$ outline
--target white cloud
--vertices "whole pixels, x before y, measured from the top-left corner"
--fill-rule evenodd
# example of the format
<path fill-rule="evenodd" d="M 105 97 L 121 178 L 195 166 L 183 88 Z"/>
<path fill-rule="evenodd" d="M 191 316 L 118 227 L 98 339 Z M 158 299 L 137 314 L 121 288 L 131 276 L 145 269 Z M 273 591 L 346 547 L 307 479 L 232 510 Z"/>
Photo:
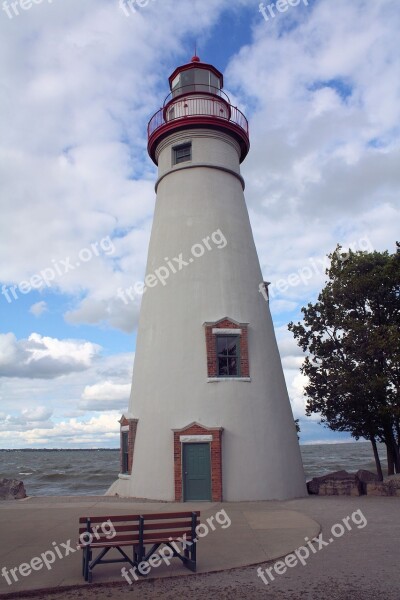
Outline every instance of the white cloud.
<path fill-rule="evenodd" d="M 48 311 L 47 303 L 45 301 L 41 301 L 32 305 L 29 310 L 30 313 L 37 317 L 41 316 L 44 312 Z"/>
<path fill-rule="evenodd" d="M 40 378 L 51 379 L 77 371 L 82 371 L 90 367 L 94 359 L 101 349 L 99 345 L 80 340 L 60 340 L 35 333 L 31 334 L 28 339 L 18 341 L 13 333 L 0 334 L 0 376 L 5 377 Z"/>
<path fill-rule="evenodd" d="M 234 102 L 249 115 L 252 149 L 242 168 L 255 239 L 265 279 L 274 283 L 308 268 L 311 260 L 321 259 L 340 242 L 345 247 L 366 237 L 375 249 L 394 249 L 400 219 L 399 130 L 400 106 L 398 36 L 400 14 L 395 0 L 335 0 L 322 0 L 280 15 L 266 23 L 251 0 L 191 0 L 153 2 L 128 19 L 114 2 L 103 0 L 68 1 L 34 6 L 13 20 L 0 19 L 0 59 L 5 83 L 0 103 L 4 123 L 0 145 L 0 174 L 3 192 L 2 219 L 7 225 L 0 237 L 0 255 L 13 258 L 3 262 L 2 280 L 10 286 L 70 259 L 73 269 L 59 274 L 43 294 L 58 294 L 67 326 L 87 324 L 132 332 L 137 325 L 140 297 L 127 305 L 117 296 L 118 288 L 124 290 L 143 279 L 154 205 L 156 171 L 146 154 L 146 122 L 165 95 L 169 72 L 188 57 L 183 48 L 188 36 L 205 41 L 225 9 L 240 12 L 243 6 L 254 8 L 253 40 L 232 56 L 224 75 Z M 28 423 L 23 413 L 41 405 L 52 414 L 26 443 L 48 440 L 46 427 L 62 428 L 64 444 L 93 439 L 98 421 L 85 418 L 85 410 L 119 408 L 126 400 L 104 382 L 129 389 L 133 354 L 100 357 L 100 346 L 84 340 L 61 340 L 56 332 L 18 340 L 12 333 L 0 335 L 0 396 L 3 418 L 13 428 L 21 427 L 18 439 L 22 444 Z M 298 369 L 303 354 L 285 328 L 288 320 L 301 318 L 300 307 L 314 299 L 326 280 L 322 269 L 311 278 L 278 292 L 270 301 L 290 395 L 297 415 L 304 414 L 303 384 Z M 79 251 L 110 235 L 116 250 L 111 254 L 102 253 L 77 267 Z M 32 304 L 30 312 L 46 325 L 45 300 Z M 21 294 L 17 289 L 18 299 L 3 305 L 3 309 L 18 312 Z M 102 422 L 101 441 L 115 434 Z M 99 393 L 99 397 L 85 397 L 85 390 Z M 63 374 L 63 387 L 56 379 Z"/>
<path fill-rule="evenodd" d="M 108 380 L 90 386 L 86 386 L 83 392 L 79 407 L 86 410 L 108 410 L 118 408 L 121 410 L 126 410 L 128 404 L 131 386 L 129 383 L 125 384 L 118 384 Z"/>
<path fill-rule="evenodd" d="M 58 422 L 51 428 L 44 428 L 42 424 L 38 426 L 25 430 L 14 431 L 9 429 L 2 431 L 0 427 L 0 444 L 7 448 L 14 447 L 43 447 L 43 446 L 55 448 L 66 447 L 83 447 L 87 446 L 92 447 L 117 445 L 118 441 L 119 425 L 118 420 L 120 417 L 120 413 L 109 411 L 109 412 L 83 419 L 71 418 L 67 420 Z"/>
<path fill-rule="evenodd" d="M 51 416 L 53 412 L 44 406 L 37 406 L 30 409 L 23 409 L 22 412 L 23 417 L 29 422 L 36 422 L 47 421 Z"/>
<path fill-rule="evenodd" d="M 132 331 L 137 322 L 137 307 L 124 307 L 116 297 L 118 287 L 124 289 L 143 279 L 155 197 L 155 169 L 146 152 L 146 124 L 152 112 L 158 109 L 167 87 L 167 70 L 172 69 L 178 54 L 183 55 L 180 42 L 188 33 L 206 33 L 230 2 L 226 0 L 209 0 L 206 6 L 201 0 L 152 3 L 127 19 L 117 3 L 104 0 L 69 0 L 68 5 L 62 2 L 35 7 L 10 21 L 5 16 L 0 22 L 0 55 L 6 87 L 0 101 L 4 122 L 0 147 L 0 164 L 3 193 L 2 219 L 9 224 L 0 239 L 0 254 L 13 256 L 3 268 L 2 279 L 9 284 L 18 284 L 47 269 L 61 268 L 48 289 L 74 296 L 66 313 L 68 323 L 110 324 L 125 331 Z M 117 250 L 112 256 L 101 255 L 77 267 L 79 251 L 109 234 Z M 61 263 L 69 257 L 74 268 L 65 273 Z M 30 56 L 28 69 L 25 56 Z"/>
<path fill-rule="evenodd" d="M 127 408 L 132 375 L 132 369 L 134 357 L 132 353 L 98 356 L 87 369 L 64 374 L 61 387 L 58 379 L 0 378 L 0 447 L 63 447 L 95 446 L 116 447 L 120 440 L 115 433 L 121 413 Z M 100 423 L 104 426 L 102 432 L 98 428 Z"/>

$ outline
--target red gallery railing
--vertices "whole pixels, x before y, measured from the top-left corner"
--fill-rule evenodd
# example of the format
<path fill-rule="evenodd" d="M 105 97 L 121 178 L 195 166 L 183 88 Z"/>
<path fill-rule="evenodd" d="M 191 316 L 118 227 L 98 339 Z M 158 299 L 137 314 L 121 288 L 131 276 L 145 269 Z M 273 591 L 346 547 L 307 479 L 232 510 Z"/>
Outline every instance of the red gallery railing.
<path fill-rule="evenodd" d="M 245 133 L 247 137 L 249 133 L 248 122 L 245 116 L 238 108 L 233 106 L 224 99 L 218 97 L 212 98 L 197 94 L 194 96 L 187 96 L 174 100 L 157 111 L 150 120 L 148 126 L 148 137 L 150 138 L 157 130 L 165 125 L 182 119 L 187 120 L 191 118 L 210 117 L 239 126 Z"/>

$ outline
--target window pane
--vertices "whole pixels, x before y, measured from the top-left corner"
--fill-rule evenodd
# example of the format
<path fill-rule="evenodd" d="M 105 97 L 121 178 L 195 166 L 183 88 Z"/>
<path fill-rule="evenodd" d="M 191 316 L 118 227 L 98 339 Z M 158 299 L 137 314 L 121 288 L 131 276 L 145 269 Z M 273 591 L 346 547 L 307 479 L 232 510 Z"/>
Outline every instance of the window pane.
<path fill-rule="evenodd" d="M 190 91 L 194 91 L 194 84 L 193 86 L 195 79 L 194 73 L 194 69 L 190 69 L 192 70 L 185 71 L 181 73 L 181 85 L 183 88 L 182 93 L 185 93 Z"/>
<path fill-rule="evenodd" d="M 128 455 L 129 457 L 128 448 L 128 432 L 122 432 L 121 439 L 122 461 L 121 468 L 121 472 L 123 473 L 127 473 L 128 471 L 128 466 L 129 462 Z"/>
<path fill-rule="evenodd" d="M 210 74 L 211 82 L 211 86 L 219 89 L 220 87 L 219 79 L 212 73 Z"/>
<path fill-rule="evenodd" d="M 227 342 L 228 338 L 227 337 L 218 335 L 217 338 L 217 350 L 218 354 L 227 354 Z"/>
<path fill-rule="evenodd" d="M 226 336 L 222 335 L 217 335 L 217 346 L 218 368 L 218 376 L 239 376 L 240 374 L 239 364 L 240 346 L 240 336 L 230 335 Z"/>
<path fill-rule="evenodd" d="M 220 358 L 222 357 L 218 358 L 218 375 L 221 376 L 228 376 L 229 374 L 228 363 L 226 358 Z"/>
<path fill-rule="evenodd" d="M 191 143 L 183 145 L 173 148 L 173 164 L 177 164 L 182 162 L 191 160 Z"/>
<path fill-rule="evenodd" d="M 195 75 L 196 91 L 210 92 L 209 86 L 210 72 L 204 69 L 196 69 L 195 71 Z"/>
<path fill-rule="evenodd" d="M 224 355 L 237 356 L 239 347 L 239 338 L 236 336 L 221 336 L 217 335 L 217 350 L 218 354 Z"/>
<path fill-rule="evenodd" d="M 172 82 L 172 90 L 174 90 L 180 83 L 180 75 L 177 75 Z"/>
<path fill-rule="evenodd" d="M 233 356 L 237 356 L 237 338 L 231 338 L 230 341 L 228 337 L 227 350 L 227 354 Z"/>
<path fill-rule="evenodd" d="M 236 358 L 229 358 L 228 361 L 228 371 L 230 376 L 234 376 L 238 375 L 237 365 L 237 361 Z"/>

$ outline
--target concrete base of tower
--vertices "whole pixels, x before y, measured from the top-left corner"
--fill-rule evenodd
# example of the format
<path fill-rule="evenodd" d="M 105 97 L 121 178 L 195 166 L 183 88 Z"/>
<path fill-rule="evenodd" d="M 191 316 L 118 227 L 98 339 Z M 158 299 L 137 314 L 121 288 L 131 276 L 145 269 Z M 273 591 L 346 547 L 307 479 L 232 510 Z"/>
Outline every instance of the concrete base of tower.
<path fill-rule="evenodd" d="M 230 498 L 222 497 L 221 501 L 230 502 L 238 502 L 271 501 L 275 500 L 278 501 L 293 500 L 297 498 L 306 497 L 308 494 L 306 488 L 302 486 L 297 486 L 297 489 L 293 489 L 292 493 L 280 494 L 274 494 L 270 497 L 267 495 L 255 498 L 251 497 Z M 117 478 L 104 494 L 106 496 L 116 496 L 122 498 L 133 498 L 129 488 L 130 488 L 131 483 Z M 177 501 L 173 498 L 150 498 L 142 497 L 138 498 L 134 497 L 140 500 L 148 500 L 155 501 L 172 502 Z M 181 499 L 180 502 L 185 503 L 186 500 Z"/>
<path fill-rule="evenodd" d="M 130 483 L 130 476 L 122 476 L 122 478 L 119 478 L 115 481 L 113 483 L 103 495 L 107 496 L 130 497 L 129 489 Z"/>

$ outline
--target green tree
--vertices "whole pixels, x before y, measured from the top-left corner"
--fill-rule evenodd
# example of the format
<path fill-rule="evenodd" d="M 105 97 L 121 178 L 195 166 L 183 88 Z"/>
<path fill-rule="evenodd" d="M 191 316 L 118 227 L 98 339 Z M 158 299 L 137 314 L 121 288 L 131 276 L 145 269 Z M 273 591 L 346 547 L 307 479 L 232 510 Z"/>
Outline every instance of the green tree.
<path fill-rule="evenodd" d="M 309 378 L 304 392 L 307 397 L 306 414 L 321 413 L 321 421 L 334 431 L 348 431 L 356 440 L 362 437 L 371 441 L 378 473 L 383 478 L 382 470 L 377 449 L 377 442 L 386 443 L 388 462 L 388 474 L 400 473 L 400 398 L 399 393 L 400 371 L 400 244 L 396 242 L 396 252 L 390 255 L 387 251 L 367 253 L 360 251 L 343 254 L 339 245 L 329 257 L 331 263 L 326 272 L 328 279 L 315 304 L 310 303 L 302 309 L 303 323 L 290 323 L 288 327 L 303 350 L 307 355 L 300 371 Z"/>

